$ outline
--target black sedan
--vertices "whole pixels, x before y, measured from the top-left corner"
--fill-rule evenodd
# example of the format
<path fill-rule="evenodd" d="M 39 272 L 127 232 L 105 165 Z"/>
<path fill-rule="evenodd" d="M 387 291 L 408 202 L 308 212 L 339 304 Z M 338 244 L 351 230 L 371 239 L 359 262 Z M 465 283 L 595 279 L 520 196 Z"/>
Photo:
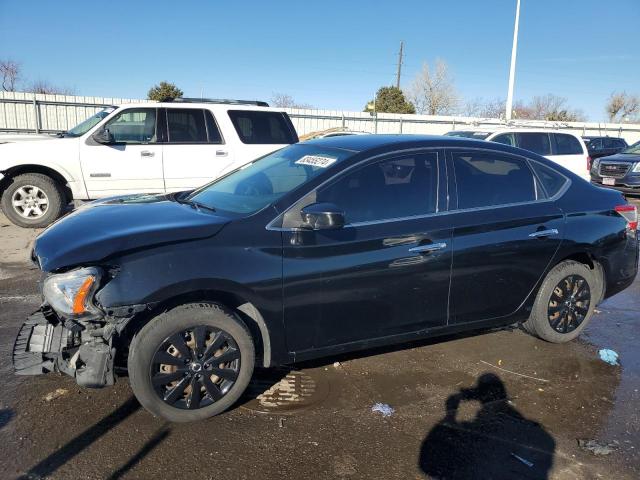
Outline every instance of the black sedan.
<path fill-rule="evenodd" d="M 640 194 L 640 142 L 637 142 L 620 153 L 610 156 L 600 158 L 593 161 L 590 172 L 591 180 L 593 183 L 612 188 L 631 194 Z"/>
<path fill-rule="evenodd" d="M 265 367 L 466 330 L 519 324 L 544 340 L 561 343 L 576 338 L 589 322 L 597 303 L 631 285 L 638 269 L 637 212 L 619 192 L 595 187 L 541 156 L 502 144 L 447 137 L 365 135 L 330 138 L 293 145 L 259 159 L 197 190 L 176 194 L 121 197 L 92 203 L 50 226 L 36 241 L 33 258 L 44 272 L 42 308 L 23 325 L 13 352 L 17 373 L 34 374 L 56 370 L 72 375 L 81 386 L 109 386 L 125 368 L 135 395 L 149 411 L 172 421 L 199 420 L 224 411 L 237 401 L 249 382 L 255 365 Z"/>

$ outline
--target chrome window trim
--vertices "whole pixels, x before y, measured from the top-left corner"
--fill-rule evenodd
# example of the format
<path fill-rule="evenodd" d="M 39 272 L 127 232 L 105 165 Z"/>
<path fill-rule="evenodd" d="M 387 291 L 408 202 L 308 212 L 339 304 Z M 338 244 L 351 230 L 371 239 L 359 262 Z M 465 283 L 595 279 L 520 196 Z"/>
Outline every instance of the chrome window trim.
<path fill-rule="evenodd" d="M 561 189 L 551 197 L 529 201 L 452 210 L 444 210 L 428 214 L 393 218 L 378 220 L 345 224 L 343 228 L 348 228 L 420 219 L 449 214 L 475 212 L 492 209 L 505 208 L 524 205 L 554 202 L 563 196 L 572 184 L 572 180 L 559 171 L 552 169 L 566 180 Z M 548 168 L 552 168 L 536 160 L 518 154 L 492 149 L 473 147 L 467 148 L 439 146 L 440 147 L 421 147 L 384 153 L 363 160 L 338 173 L 315 188 L 317 190 L 341 175 L 369 161 L 386 156 L 394 155 L 399 153 L 435 150 L 444 152 L 444 161 L 446 162 L 447 154 L 455 150 L 463 152 L 475 151 L 484 152 L 491 152 L 523 159 L 526 162 L 535 162 Z M 294 232 L 306 230 L 301 228 L 290 228 L 276 227 L 272 225 L 282 216 L 290 210 L 301 200 L 311 192 L 307 192 L 299 198 L 289 207 L 277 216 L 266 225 L 265 230 Z M 535 180 L 540 182 L 533 169 L 528 165 Z M 447 189 L 447 197 L 449 201 L 449 193 Z M 440 178 L 438 175 L 438 189 Z"/>

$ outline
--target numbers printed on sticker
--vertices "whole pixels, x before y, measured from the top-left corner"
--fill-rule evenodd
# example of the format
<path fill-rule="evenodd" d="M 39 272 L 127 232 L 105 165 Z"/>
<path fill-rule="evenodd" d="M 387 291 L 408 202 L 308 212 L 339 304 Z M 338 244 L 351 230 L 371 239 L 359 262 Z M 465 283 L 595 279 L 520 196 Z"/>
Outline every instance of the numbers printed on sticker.
<path fill-rule="evenodd" d="M 294 163 L 301 165 L 307 165 L 322 168 L 326 168 L 336 162 L 336 158 L 314 155 L 306 155 L 301 158 Z"/>

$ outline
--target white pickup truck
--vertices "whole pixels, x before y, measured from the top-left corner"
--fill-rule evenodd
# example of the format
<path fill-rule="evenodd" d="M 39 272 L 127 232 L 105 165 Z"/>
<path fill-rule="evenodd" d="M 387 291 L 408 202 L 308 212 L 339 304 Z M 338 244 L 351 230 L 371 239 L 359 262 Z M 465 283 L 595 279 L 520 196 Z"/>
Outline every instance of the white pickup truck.
<path fill-rule="evenodd" d="M 11 222 L 24 227 L 44 227 L 57 219 L 72 200 L 91 200 L 110 196 L 137 193 L 166 193 L 193 189 L 261 156 L 298 141 L 298 137 L 289 116 L 281 110 L 270 108 L 263 102 L 228 100 L 177 99 L 170 102 L 131 103 L 104 109 L 72 129 L 50 139 L 30 142 L 0 143 L 0 189 L 2 210 Z"/>

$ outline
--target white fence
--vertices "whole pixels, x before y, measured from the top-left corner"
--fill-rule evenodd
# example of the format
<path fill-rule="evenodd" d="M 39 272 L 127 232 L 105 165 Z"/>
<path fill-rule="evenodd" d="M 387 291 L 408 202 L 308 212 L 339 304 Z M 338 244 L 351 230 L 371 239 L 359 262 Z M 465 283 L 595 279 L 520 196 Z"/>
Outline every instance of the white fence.
<path fill-rule="evenodd" d="M 54 95 L 45 95 L 16 92 L 0 92 L 0 132 L 51 133 L 68 130 L 105 106 L 140 101 L 135 99 Z M 504 126 L 504 122 L 498 119 L 446 116 L 406 115 L 379 113 L 375 115 L 365 112 L 326 110 L 287 109 L 299 135 L 340 127 L 373 133 L 399 133 L 442 134 L 449 131 L 481 127 Z M 567 123 L 538 121 L 514 121 L 509 125 L 520 126 L 567 129 L 583 135 L 606 135 L 624 138 L 629 144 L 640 140 L 640 124 L 623 124 L 580 122 Z"/>

